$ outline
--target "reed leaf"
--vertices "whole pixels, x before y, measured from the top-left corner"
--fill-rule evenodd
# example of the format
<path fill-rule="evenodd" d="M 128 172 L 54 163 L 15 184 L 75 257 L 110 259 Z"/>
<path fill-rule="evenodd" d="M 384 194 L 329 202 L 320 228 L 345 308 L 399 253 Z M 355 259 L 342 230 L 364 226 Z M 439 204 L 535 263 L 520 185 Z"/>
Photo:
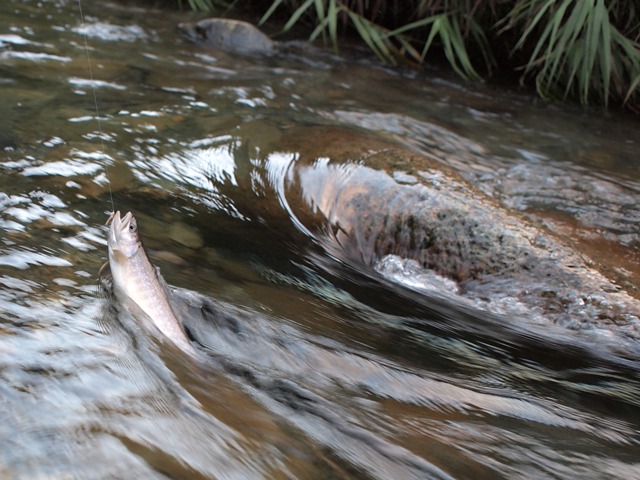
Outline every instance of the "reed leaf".
<path fill-rule="evenodd" d="M 621 99 L 627 92 L 618 88 L 612 93 L 612 81 L 617 86 L 624 77 L 633 78 L 640 62 L 640 51 L 635 43 L 620 33 L 612 23 L 606 0 L 526 0 L 526 5 L 521 5 L 509 14 L 509 24 L 513 25 L 519 21 L 528 26 L 516 43 L 516 48 L 523 48 L 528 40 L 534 37 L 535 32 L 540 32 L 528 61 L 524 68 L 525 74 L 535 73 L 537 89 L 541 95 L 545 96 L 562 86 L 564 99 L 574 93 L 583 105 L 589 103 L 592 97 L 598 97 L 606 105 L 613 93 Z M 524 18 L 535 11 L 532 21 Z M 625 57 L 627 63 L 614 60 Z M 638 87 L 629 83 L 632 92 Z M 631 98 L 628 93 L 625 98 Z"/>
<path fill-rule="evenodd" d="M 298 21 L 303 14 L 308 10 L 309 10 L 312 5 L 316 3 L 317 0 L 306 0 L 302 5 L 295 10 L 283 28 L 285 32 L 291 29 Z"/>
<path fill-rule="evenodd" d="M 545 17 L 548 11 L 556 2 L 555 0 L 547 0 L 539 7 L 537 12 L 514 47 L 514 50 L 521 48 L 526 40 Z M 505 17 L 512 21 L 519 22 L 523 20 L 527 20 L 539 2 L 534 0 L 527 2 L 518 2 L 509 14 Z M 548 25 L 540 37 L 532 56 L 534 59 L 537 55 L 539 50 L 548 36 L 555 30 L 553 25 Z"/>
<path fill-rule="evenodd" d="M 606 105 L 610 96 L 610 87 L 612 72 L 612 48 L 611 25 L 607 19 L 602 21 L 601 26 L 601 35 L 602 49 L 599 57 L 601 74 L 604 80 L 603 89 L 605 96 L 604 100 Z M 604 2 L 600 2 L 603 4 L 601 8 L 606 11 L 606 7 L 604 6 Z"/>
<path fill-rule="evenodd" d="M 431 28 L 423 47 L 421 56 L 424 59 L 432 46 L 435 38 L 438 37 L 448 61 L 452 68 L 462 77 L 480 80 L 481 78 L 474 68 L 470 61 L 458 20 L 453 22 L 450 14 L 441 14 L 434 17 L 431 23 Z"/>
<path fill-rule="evenodd" d="M 482 79 L 471 63 L 462 32 L 460 26 L 459 18 L 450 14 L 444 13 L 421 19 L 388 32 L 387 37 L 399 39 L 404 33 L 419 29 L 429 28 L 429 34 L 424 42 L 419 60 L 424 61 L 435 39 L 438 38 L 449 63 L 456 72 L 464 78 Z M 489 63 L 491 58 L 488 52 L 488 43 L 480 25 L 471 21 L 470 30 L 472 36 L 480 47 L 486 62 Z"/>
<path fill-rule="evenodd" d="M 316 0 L 316 12 L 317 16 L 320 21 L 309 37 L 309 41 L 314 41 L 321 35 L 325 40 L 328 30 L 329 38 L 333 49 L 336 54 L 339 50 L 339 44 L 337 36 L 338 20 L 338 15 L 343 8 L 342 5 L 337 5 L 335 0 L 328 0 L 328 4 L 326 14 L 324 10 L 323 0 Z"/>
<path fill-rule="evenodd" d="M 433 18 L 431 29 L 428 36 L 423 46 L 421 54 L 422 59 L 426 58 L 426 56 L 429 50 L 430 49 L 435 38 L 439 33 L 442 27 L 442 19 L 443 15 L 438 15 Z"/>
<path fill-rule="evenodd" d="M 309 37 L 309 41 L 313 42 L 321 35 L 325 37 L 326 33 L 326 29 L 327 29 L 330 22 L 330 16 L 325 16 L 318 24 L 312 32 Z"/>
<path fill-rule="evenodd" d="M 329 31 L 329 35 L 334 51 L 338 52 L 338 40 L 337 36 L 338 20 L 338 16 L 340 9 L 336 4 L 336 0 L 329 0 L 328 12 L 327 16 L 330 20 L 328 25 Z"/>
<path fill-rule="evenodd" d="M 458 74 L 466 78 L 470 78 L 480 80 L 481 78 L 474 69 L 470 61 L 461 32 L 459 23 L 455 21 L 452 22 L 450 15 L 443 18 L 444 27 L 440 32 L 440 38 L 443 44 L 446 56 L 450 64 Z"/>
<path fill-rule="evenodd" d="M 431 25 L 438 17 L 437 15 L 428 17 L 409 23 L 398 28 L 393 30 L 389 31 L 387 35 L 391 37 L 403 34 L 409 31 L 419 29 Z"/>
<path fill-rule="evenodd" d="M 624 101 L 626 104 L 635 93 L 636 91 L 640 86 L 640 75 L 639 73 L 631 83 L 630 87 L 627 92 L 624 99 Z"/>
<path fill-rule="evenodd" d="M 378 32 L 359 15 L 349 9 L 347 12 L 350 19 L 360 36 L 374 53 L 382 60 L 387 61 L 394 62 L 393 56 L 391 55 L 389 47 L 385 41 L 385 38 Z"/>
<path fill-rule="evenodd" d="M 403 54 L 408 55 L 417 62 L 421 62 L 423 60 L 420 53 L 416 49 L 408 39 L 402 35 L 397 35 L 399 36 L 394 37 L 400 45 L 400 53 Z"/>
<path fill-rule="evenodd" d="M 316 14 L 318 19 L 323 20 L 326 18 L 324 4 L 324 0 L 314 0 L 315 10 L 316 8 Z"/>
<path fill-rule="evenodd" d="M 285 0 L 274 0 L 270 6 L 262 17 L 258 23 L 258 25 L 263 25 L 273 14 L 277 9 L 283 2 Z"/>

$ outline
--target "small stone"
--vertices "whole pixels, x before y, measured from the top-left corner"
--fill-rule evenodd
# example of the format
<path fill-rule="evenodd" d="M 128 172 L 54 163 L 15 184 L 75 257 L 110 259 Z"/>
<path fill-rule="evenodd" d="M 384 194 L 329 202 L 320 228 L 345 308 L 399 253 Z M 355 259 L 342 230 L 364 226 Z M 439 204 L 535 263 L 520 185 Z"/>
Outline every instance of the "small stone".
<path fill-rule="evenodd" d="M 177 28 L 190 40 L 197 43 L 233 52 L 256 53 L 271 53 L 274 48 L 274 42 L 256 27 L 246 22 L 237 20 L 221 18 L 208 18 L 195 23 L 180 23 Z"/>
<path fill-rule="evenodd" d="M 555 319 L 555 323 L 560 326 L 569 329 L 575 330 L 580 328 L 580 322 L 568 314 L 562 314 Z"/>
<path fill-rule="evenodd" d="M 400 184 L 412 185 L 417 183 L 417 179 L 415 176 L 407 174 L 403 172 L 399 171 L 395 171 L 394 173 L 393 171 L 393 176 L 394 180 Z"/>
<path fill-rule="evenodd" d="M 149 253 L 153 260 L 158 260 L 164 263 L 170 263 L 176 265 L 184 265 L 186 264 L 185 260 L 178 255 L 172 252 L 166 251 L 154 251 Z"/>
<path fill-rule="evenodd" d="M 197 249 L 202 247 L 204 243 L 202 238 L 198 230 L 182 222 L 176 222 L 170 227 L 169 234 L 169 238 L 174 241 L 189 248 Z"/>
<path fill-rule="evenodd" d="M 605 284 L 601 284 L 600 286 L 604 292 L 610 293 L 614 293 L 620 291 L 621 289 L 619 286 L 609 283 Z"/>

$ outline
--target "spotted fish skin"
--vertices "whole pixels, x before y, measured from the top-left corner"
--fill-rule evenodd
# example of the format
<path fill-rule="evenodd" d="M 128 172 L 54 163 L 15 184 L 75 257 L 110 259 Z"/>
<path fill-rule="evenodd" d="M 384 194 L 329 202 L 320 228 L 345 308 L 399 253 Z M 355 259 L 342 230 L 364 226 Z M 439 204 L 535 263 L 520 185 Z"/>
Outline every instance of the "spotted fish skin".
<path fill-rule="evenodd" d="M 185 352 L 193 354 L 194 349 L 170 304 L 165 284 L 158 271 L 150 262 L 144 249 L 136 219 L 130 211 L 122 217 L 120 211 L 113 212 L 107 221 L 109 227 L 108 242 L 109 264 L 113 279 L 113 289 L 117 300 L 125 306 L 133 304 L 134 311 L 138 310 L 142 312 L 141 319 L 145 327 L 155 328 L 168 340 Z"/>

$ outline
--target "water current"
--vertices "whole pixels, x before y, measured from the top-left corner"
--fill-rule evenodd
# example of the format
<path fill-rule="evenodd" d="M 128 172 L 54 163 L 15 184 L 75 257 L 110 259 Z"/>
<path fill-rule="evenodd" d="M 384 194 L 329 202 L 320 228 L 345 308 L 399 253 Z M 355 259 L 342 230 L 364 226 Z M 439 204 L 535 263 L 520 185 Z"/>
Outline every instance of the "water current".
<path fill-rule="evenodd" d="M 640 279 L 640 125 L 636 118 L 553 105 L 504 88 L 463 83 L 438 71 L 401 71 L 295 44 L 271 55 L 241 55 L 187 43 L 174 28 L 190 14 L 107 2 L 83 2 L 86 23 L 82 24 L 76 0 L 5 0 L 0 7 L 0 478 L 198 478 L 517 479 L 640 479 L 640 368 L 638 286 Z M 186 355 L 138 327 L 138 321 L 117 304 L 97 274 L 107 257 L 105 220 L 111 209 L 110 189 L 116 209 L 135 212 L 149 256 L 169 284 L 173 307 L 192 340 L 198 355 Z M 86 36 L 93 70 L 93 82 L 87 66 Z"/>

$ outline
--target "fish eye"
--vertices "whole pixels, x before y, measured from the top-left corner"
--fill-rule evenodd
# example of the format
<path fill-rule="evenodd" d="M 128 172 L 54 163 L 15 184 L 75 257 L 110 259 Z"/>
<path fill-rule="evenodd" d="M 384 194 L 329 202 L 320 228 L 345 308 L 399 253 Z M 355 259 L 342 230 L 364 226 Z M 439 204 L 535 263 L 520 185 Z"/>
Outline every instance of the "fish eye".
<path fill-rule="evenodd" d="M 129 226 L 129 231 L 135 233 L 137 230 L 137 224 L 135 220 L 132 220 L 132 221 Z"/>

